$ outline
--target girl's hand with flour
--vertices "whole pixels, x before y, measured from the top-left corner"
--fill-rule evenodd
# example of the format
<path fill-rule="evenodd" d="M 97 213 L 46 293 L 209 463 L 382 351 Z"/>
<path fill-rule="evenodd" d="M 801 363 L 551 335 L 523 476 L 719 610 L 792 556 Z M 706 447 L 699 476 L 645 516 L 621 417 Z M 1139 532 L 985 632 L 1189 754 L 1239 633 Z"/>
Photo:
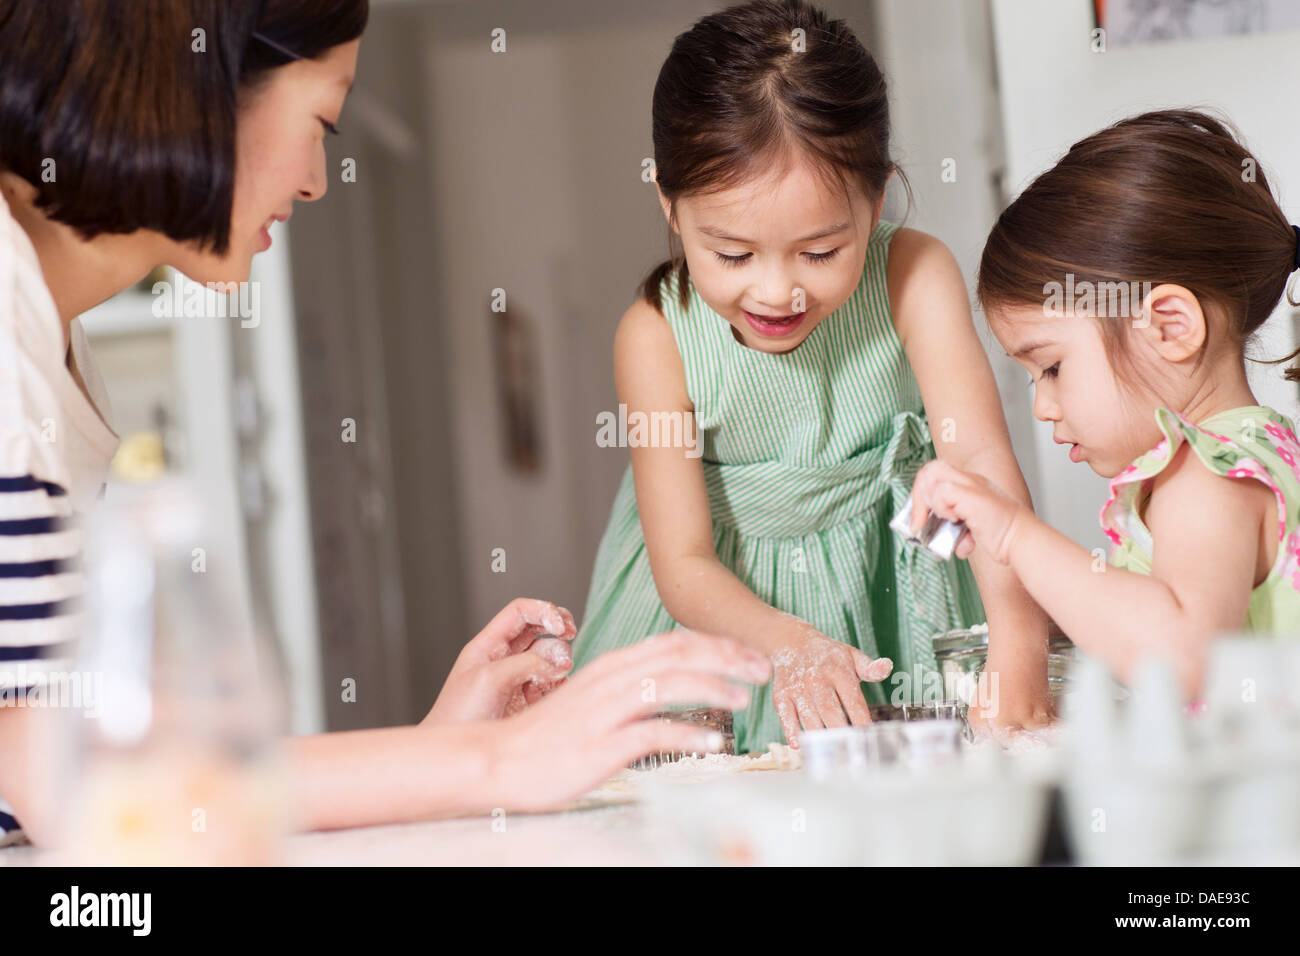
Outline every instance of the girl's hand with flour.
<path fill-rule="evenodd" d="M 892 672 L 893 664 L 888 658 L 872 659 L 859 649 L 830 639 L 808 624 L 787 615 L 791 623 L 791 637 L 773 651 L 773 701 L 787 739 L 797 749 L 800 730 L 871 724 L 870 714 L 859 682 L 884 680 Z"/>
<path fill-rule="evenodd" d="M 978 546 L 1000 564 L 1009 565 L 1014 532 L 1027 510 L 1023 503 L 1009 496 L 981 475 L 963 471 L 939 458 L 925 465 L 917 475 L 912 491 L 913 507 L 911 528 L 915 533 L 923 527 L 931 512 L 944 519 L 965 522 L 966 531 L 956 545 L 955 554 L 958 558 L 968 558 Z"/>

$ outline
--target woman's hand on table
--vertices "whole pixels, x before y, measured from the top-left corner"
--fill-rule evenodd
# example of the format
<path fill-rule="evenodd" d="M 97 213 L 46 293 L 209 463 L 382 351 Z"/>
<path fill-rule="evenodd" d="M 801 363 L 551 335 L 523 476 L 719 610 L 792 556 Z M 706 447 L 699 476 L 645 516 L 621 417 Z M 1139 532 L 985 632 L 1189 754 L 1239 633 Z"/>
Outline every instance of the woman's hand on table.
<path fill-rule="evenodd" d="M 886 679 L 894 666 L 888 658 L 871 658 L 857 648 L 832 640 L 804 622 L 791 618 L 790 636 L 771 654 L 774 671 L 772 697 L 787 740 L 797 749 L 799 730 L 871 724 L 870 714 L 860 686 L 862 681 L 877 682 Z"/>
<path fill-rule="evenodd" d="M 724 745 L 720 733 L 652 717 L 656 712 L 672 705 L 691 705 L 740 710 L 751 700 L 747 684 L 765 684 L 772 674 L 766 655 L 729 639 L 678 630 L 603 655 L 544 700 L 513 717 L 492 724 L 490 788 L 499 806 L 521 810 L 545 810 L 595 787 L 639 757 L 656 752 L 712 752 Z"/>
<path fill-rule="evenodd" d="M 518 713 L 558 687 L 573 667 L 569 643 L 578 633 L 570 611 L 546 601 L 518 598 L 509 603 L 490 623 L 462 649 L 435 703 L 422 723 L 429 724 L 492 720 Z"/>

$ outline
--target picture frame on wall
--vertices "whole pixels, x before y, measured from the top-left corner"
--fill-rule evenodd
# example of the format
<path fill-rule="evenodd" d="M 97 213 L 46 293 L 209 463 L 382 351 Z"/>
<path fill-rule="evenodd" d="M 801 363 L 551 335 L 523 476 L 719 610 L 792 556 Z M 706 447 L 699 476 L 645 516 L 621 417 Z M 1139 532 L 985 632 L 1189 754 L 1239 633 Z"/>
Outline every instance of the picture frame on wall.
<path fill-rule="evenodd" d="M 1104 31 L 1107 46 L 1125 46 L 1219 37 L 1300 30 L 1300 5 L 1290 0 L 1092 0 L 1096 26 Z"/>

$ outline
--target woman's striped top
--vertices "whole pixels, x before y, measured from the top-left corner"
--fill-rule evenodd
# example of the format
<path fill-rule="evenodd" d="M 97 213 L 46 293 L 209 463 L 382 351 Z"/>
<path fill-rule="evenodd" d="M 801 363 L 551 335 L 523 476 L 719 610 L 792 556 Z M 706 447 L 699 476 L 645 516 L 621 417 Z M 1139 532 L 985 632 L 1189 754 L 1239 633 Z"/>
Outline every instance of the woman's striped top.
<path fill-rule="evenodd" d="M 78 519 L 100 495 L 118 440 L 100 412 L 109 408 L 80 323 L 73 321 L 69 330 L 70 345 L 65 346 L 62 326 L 31 241 L 13 218 L 5 199 L 0 195 L 0 721 L 26 691 L 71 668 L 83 589 L 82 532 Z M 6 769 L 0 765 L 0 845 L 18 826 L 3 799 Z M 88 397 L 74 378 L 74 368 L 93 398 Z"/>

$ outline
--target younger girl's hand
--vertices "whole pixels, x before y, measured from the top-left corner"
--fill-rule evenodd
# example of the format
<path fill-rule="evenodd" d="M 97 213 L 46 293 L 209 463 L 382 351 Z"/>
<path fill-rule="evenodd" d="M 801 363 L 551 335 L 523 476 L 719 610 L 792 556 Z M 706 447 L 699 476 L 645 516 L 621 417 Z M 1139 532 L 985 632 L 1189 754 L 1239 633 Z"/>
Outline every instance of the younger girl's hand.
<path fill-rule="evenodd" d="M 1000 667 L 991 655 L 989 661 L 981 672 L 975 693 L 969 703 L 966 721 L 977 735 L 997 736 L 1008 731 L 1034 730 L 1048 725 L 1056 716 L 1044 667 L 1024 666 Z"/>
<path fill-rule="evenodd" d="M 966 558 L 979 546 L 1001 564 L 1009 564 L 1012 534 L 1024 508 L 1022 504 L 1004 493 L 981 475 L 965 472 L 939 458 L 926 464 L 917 475 L 913 488 L 912 530 L 919 531 L 932 511 L 942 518 L 965 522 L 967 530 L 958 542 L 955 551 L 957 557 Z"/>
<path fill-rule="evenodd" d="M 773 682 L 772 697 L 786 737 L 792 747 L 798 748 L 799 730 L 871 724 L 870 714 L 859 682 L 884 680 L 892 672 L 893 662 L 886 658 L 872 659 L 855 647 L 832 640 L 805 623 L 793 619 L 792 637 L 772 654 Z"/>
<path fill-rule="evenodd" d="M 489 720 L 515 714 L 559 686 L 573 666 L 569 643 L 577 634 L 574 618 L 568 610 L 545 601 L 517 598 L 496 615 L 492 621 L 462 649 L 435 703 L 422 723 L 427 724 Z"/>

